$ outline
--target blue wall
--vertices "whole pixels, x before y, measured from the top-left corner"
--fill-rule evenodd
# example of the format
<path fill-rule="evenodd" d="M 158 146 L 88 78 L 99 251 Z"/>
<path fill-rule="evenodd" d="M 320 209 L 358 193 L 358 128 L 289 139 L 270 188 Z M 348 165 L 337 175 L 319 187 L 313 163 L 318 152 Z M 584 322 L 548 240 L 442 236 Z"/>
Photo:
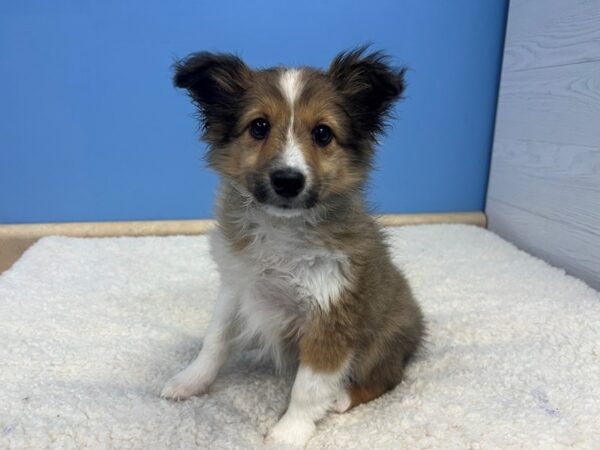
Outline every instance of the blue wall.
<path fill-rule="evenodd" d="M 29 1 L 5 0 L 0 5 L 0 223 L 198 218 L 211 216 L 216 177 L 202 166 L 203 145 L 197 141 L 197 124 L 186 96 L 172 87 L 170 66 L 175 58 L 200 49 L 238 52 L 250 65 L 267 66 L 278 64 L 326 66 L 337 51 L 369 41 L 393 54 L 397 63 L 409 65 L 407 99 L 397 109 L 398 118 L 382 145 L 369 196 L 378 211 L 388 213 L 441 211 L 482 210 L 485 195 L 507 4 L 506 0 L 462 0 L 280 1 L 276 0 L 196 1 Z"/>

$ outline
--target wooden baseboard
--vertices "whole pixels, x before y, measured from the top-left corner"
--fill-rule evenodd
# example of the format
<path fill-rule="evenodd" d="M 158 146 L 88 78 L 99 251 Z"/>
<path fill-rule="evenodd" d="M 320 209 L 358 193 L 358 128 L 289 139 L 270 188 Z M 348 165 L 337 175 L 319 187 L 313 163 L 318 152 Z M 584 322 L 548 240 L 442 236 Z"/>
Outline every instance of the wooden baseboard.
<path fill-rule="evenodd" d="M 31 245 L 44 236 L 59 235 L 77 237 L 149 236 L 186 235 L 204 234 L 215 225 L 213 220 L 171 220 L 169 221 L 140 221 L 106 222 L 56 223 L 28 224 L 12 224 L 0 225 L 0 272 L 9 268 L 22 254 Z M 482 212 L 459 212 L 451 213 L 405 214 L 378 216 L 383 226 L 396 226 L 422 224 L 449 223 L 469 224 L 484 227 L 486 226 L 486 215 Z"/>

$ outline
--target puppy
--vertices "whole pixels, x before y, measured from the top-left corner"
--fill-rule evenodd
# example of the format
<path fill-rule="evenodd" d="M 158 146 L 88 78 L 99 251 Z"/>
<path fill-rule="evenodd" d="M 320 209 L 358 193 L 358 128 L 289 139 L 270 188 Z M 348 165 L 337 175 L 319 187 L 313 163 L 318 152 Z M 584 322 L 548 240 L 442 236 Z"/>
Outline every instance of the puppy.
<path fill-rule="evenodd" d="M 235 55 L 200 52 L 175 64 L 174 85 L 186 89 L 199 110 L 203 128 L 203 139 L 208 143 L 207 164 L 222 177 L 217 208 L 218 228 L 210 235 L 212 254 L 219 268 L 221 284 L 214 312 L 199 355 L 187 368 L 168 381 L 161 396 L 179 400 L 205 393 L 228 355 L 232 342 L 254 343 L 281 368 L 291 364 L 296 371 L 288 409 L 267 435 L 268 442 L 304 445 L 315 429 L 315 423 L 332 410 L 340 413 L 383 394 L 400 383 L 407 361 L 419 346 L 424 332 L 423 316 L 402 273 L 394 266 L 380 228 L 366 210 L 363 192 L 374 155 L 374 147 L 394 102 L 400 98 L 405 87 L 403 70 L 391 69 L 384 54 L 361 48 L 337 55 L 326 72 L 309 67 L 253 70 Z"/>

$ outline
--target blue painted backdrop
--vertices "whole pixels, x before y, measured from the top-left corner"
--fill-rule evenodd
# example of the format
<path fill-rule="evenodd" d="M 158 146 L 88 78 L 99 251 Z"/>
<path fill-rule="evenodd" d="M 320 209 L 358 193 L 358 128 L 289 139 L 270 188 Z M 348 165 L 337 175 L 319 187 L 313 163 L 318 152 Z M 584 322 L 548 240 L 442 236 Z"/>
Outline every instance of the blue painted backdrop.
<path fill-rule="evenodd" d="M 199 218 L 211 216 L 216 177 L 202 166 L 203 145 L 197 141 L 197 124 L 186 96 L 172 87 L 170 66 L 175 58 L 200 49 L 238 52 L 250 65 L 269 66 L 278 64 L 326 66 L 337 51 L 369 41 L 393 54 L 397 63 L 409 66 L 407 98 L 397 109 L 398 119 L 382 144 L 369 195 L 378 211 L 389 213 L 441 211 L 482 210 L 485 195 L 507 4 L 505 0 L 462 0 L 280 1 L 276 0 L 196 1 L 27 1 L 7 0 L 0 3 L 0 223 Z"/>

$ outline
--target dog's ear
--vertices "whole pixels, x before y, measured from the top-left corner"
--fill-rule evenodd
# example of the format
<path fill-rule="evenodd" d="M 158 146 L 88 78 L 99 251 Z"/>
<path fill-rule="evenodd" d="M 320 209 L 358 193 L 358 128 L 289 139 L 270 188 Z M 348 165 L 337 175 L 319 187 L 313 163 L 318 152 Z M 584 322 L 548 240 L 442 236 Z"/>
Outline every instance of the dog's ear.
<path fill-rule="evenodd" d="M 235 121 L 240 99 L 251 82 L 252 71 L 240 58 L 231 54 L 201 52 L 190 55 L 174 64 L 175 73 L 173 78 L 175 86 L 187 89 L 190 96 L 194 102 L 199 108 L 206 135 L 224 133 L 228 124 L 232 125 Z"/>
<path fill-rule="evenodd" d="M 370 138 L 375 138 L 377 134 L 383 130 L 387 118 L 395 101 L 400 99 L 405 87 L 405 68 L 395 69 L 388 64 L 389 57 L 380 51 L 367 53 L 367 47 L 360 48 L 341 53 L 335 57 L 330 66 L 328 73 L 337 89 L 346 99 L 346 109 L 358 126 L 362 128 Z"/>

